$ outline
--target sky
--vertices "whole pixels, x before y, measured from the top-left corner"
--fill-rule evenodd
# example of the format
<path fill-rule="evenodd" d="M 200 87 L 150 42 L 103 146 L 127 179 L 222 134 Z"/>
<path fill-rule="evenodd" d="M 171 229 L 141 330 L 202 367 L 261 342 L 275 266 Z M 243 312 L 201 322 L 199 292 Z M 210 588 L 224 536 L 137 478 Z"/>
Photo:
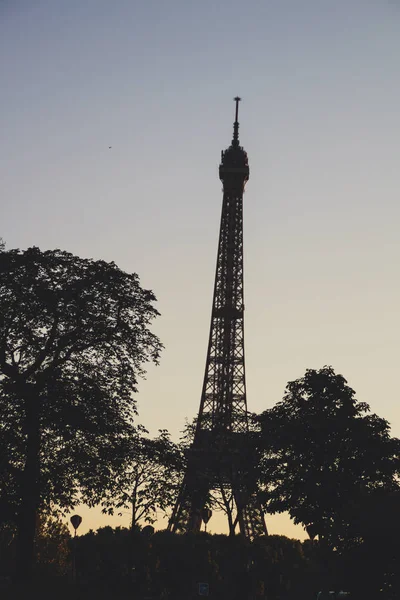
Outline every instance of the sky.
<path fill-rule="evenodd" d="M 233 97 L 240 94 L 240 139 L 249 156 L 250 178 L 244 198 L 246 378 L 249 410 L 260 413 L 282 399 L 287 382 L 302 376 L 306 369 L 332 365 L 356 391 L 358 399 L 369 403 L 372 411 L 390 421 L 393 435 L 400 436 L 398 357 L 400 289 L 399 275 L 400 97 L 400 0 L 201 0 L 35 0 L 0 0 L 0 233 L 9 248 L 37 245 L 42 249 L 62 248 L 80 256 L 115 261 L 123 270 L 139 273 L 142 286 L 154 290 L 161 315 L 153 328 L 165 345 L 160 367 L 150 367 L 137 395 L 140 420 L 153 434 L 166 427 L 177 440 L 187 418 L 191 420 L 198 410 L 206 355 L 222 195 L 218 174 L 220 151 L 230 144 L 234 111 Z M 79 532 L 104 524 L 129 524 L 129 514 L 107 520 L 98 511 L 79 508 L 84 520 Z M 304 533 L 284 516 L 266 518 L 271 532 L 302 537 Z M 208 529 L 220 531 L 223 523 L 217 516 Z"/>

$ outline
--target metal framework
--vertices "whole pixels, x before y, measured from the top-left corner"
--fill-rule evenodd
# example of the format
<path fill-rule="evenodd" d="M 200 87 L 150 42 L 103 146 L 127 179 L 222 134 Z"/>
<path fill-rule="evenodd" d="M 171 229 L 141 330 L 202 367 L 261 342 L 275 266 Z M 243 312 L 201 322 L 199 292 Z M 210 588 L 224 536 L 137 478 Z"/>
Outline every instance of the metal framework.
<path fill-rule="evenodd" d="M 229 490 L 236 508 L 237 521 L 241 534 L 251 539 L 268 533 L 256 490 L 250 489 L 240 461 L 241 441 L 248 430 L 245 372 L 244 339 L 243 261 L 243 192 L 249 177 L 248 155 L 239 144 L 238 110 L 240 98 L 235 97 L 236 106 L 233 138 L 230 147 L 222 152 L 219 173 L 223 186 L 223 200 L 209 340 L 204 380 L 199 411 L 194 438 L 184 479 L 169 524 L 169 529 L 176 532 L 200 531 L 202 509 L 206 506 L 210 491 L 220 485 Z"/>

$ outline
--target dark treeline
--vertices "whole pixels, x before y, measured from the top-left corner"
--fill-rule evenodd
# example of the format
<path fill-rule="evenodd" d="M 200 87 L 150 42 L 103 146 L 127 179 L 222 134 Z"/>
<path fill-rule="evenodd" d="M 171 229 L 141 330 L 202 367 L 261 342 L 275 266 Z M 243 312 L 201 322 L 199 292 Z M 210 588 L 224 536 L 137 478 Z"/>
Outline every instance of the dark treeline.
<path fill-rule="evenodd" d="M 197 597 L 199 583 L 208 583 L 210 597 L 225 600 L 265 598 L 269 600 L 289 600 L 301 598 L 316 598 L 318 591 L 325 588 L 350 591 L 352 599 L 396 598 L 400 574 L 399 544 L 392 532 L 369 539 L 367 543 L 347 551 L 328 550 L 318 540 L 301 542 L 284 536 L 272 535 L 258 539 L 252 543 L 238 536 L 199 534 L 177 535 L 167 531 L 157 531 L 149 537 L 144 530 L 104 527 L 76 538 L 71 538 L 66 527 L 51 521 L 45 522 L 37 538 L 37 556 L 35 580 L 29 590 L 39 590 L 43 598 L 73 594 L 78 598 L 83 597 L 148 598 L 168 598 L 179 600 Z M 3 531 L 0 543 L 3 557 L 0 574 L 3 578 L 11 567 L 14 544 L 6 540 Z M 76 583 L 72 584 L 72 559 L 74 551 L 76 562 Z M 4 587 L 4 598 L 14 598 L 15 590 Z"/>
<path fill-rule="evenodd" d="M 138 276 L 122 272 L 115 264 L 83 259 L 59 250 L 42 252 L 37 248 L 7 251 L 0 244 L 0 575 L 17 583 L 71 578 L 71 553 L 75 548 L 79 586 L 129 586 L 140 597 L 195 597 L 197 584 L 205 578 L 213 598 L 263 598 L 270 600 L 313 597 L 322 588 L 351 590 L 353 598 L 390 600 L 400 597 L 400 441 L 390 435 L 390 423 L 370 411 L 348 384 L 331 366 L 307 370 L 303 377 L 288 383 L 282 400 L 259 415 L 250 415 L 249 433 L 234 434 L 225 441 L 236 454 L 243 487 L 251 493 L 258 490 L 266 515 L 285 511 L 308 532 L 310 540 L 304 544 L 279 536 L 264 537 L 251 543 L 234 535 L 235 504 L 226 492 L 223 483 L 207 497 L 206 508 L 225 511 L 229 527 L 229 536 L 192 535 L 178 536 L 159 531 L 147 539 L 140 527 L 171 511 L 185 469 L 193 427 L 190 422 L 178 444 L 162 429 L 154 440 L 138 422 L 136 407 L 137 384 L 147 362 L 158 362 L 162 344 L 149 327 L 158 314 L 153 293 L 140 287 Z M 131 530 L 105 528 L 78 538 L 75 547 L 59 517 L 70 513 L 81 501 L 113 515 L 129 509 L 132 523 Z"/>
<path fill-rule="evenodd" d="M 288 600 L 302 598 L 315 598 L 319 590 L 325 589 L 350 591 L 353 599 L 398 598 L 400 574 L 400 555 L 398 538 L 391 529 L 349 550 L 328 549 L 317 540 L 301 542 L 277 534 L 258 539 L 251 543 L 239 536 L 211 535 L 204 533 L 183 536 L 164 531 L 157 532 L 149 538 L 137 531 L 133 533 L 123 529 L 104 528 L 80 538 L 77 545 L 77 569 L 83 583 L 94 583 L 100 580 L 112 587 L 123 581 L 140 596 L 146 597 L 184 599 L 198 596 L 198 583 L 205 582 L 209 584 L 211 597 L 221 599 L 242 599 L 265 598 L 269 600 Z"/>

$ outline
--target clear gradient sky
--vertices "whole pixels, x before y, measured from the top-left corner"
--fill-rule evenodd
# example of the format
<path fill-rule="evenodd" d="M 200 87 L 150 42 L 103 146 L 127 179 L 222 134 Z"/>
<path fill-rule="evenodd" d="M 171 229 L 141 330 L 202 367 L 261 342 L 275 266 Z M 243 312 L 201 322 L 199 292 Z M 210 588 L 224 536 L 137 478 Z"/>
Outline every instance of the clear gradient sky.
<path fill-rule="evenodd" d="M 159 368 L 151 368 L 138 396 L 140 419 L 154 435 L 158 428 L 168 428 L 176 440 L 187 416 L 190 420 L 198 410 L 207 344 L 221 203 L 221 185 L 218 179 L 219 152 L 230 144 L 234 109 L 233 96 L 241 94 L 240 139 L 248 153 L 251 172 L 245 196 L 245 332 L 249 410 L 260 412 L 282 398 L 286 382 L 302 376 L 305 370 L 329 364 L 346 377 L 360 399 L 369 403 L 372 410 L 391 422 L 393 435 L 400 436 L 399 357 L 400 17 L 400 0 L 0 0 L 0 145 L 1 179 L 0 233 L 9 248 L 37 245 L 44 249 L 59 247 L 82 256 L 115 261 L 122 269 L 139 273 L 142 285 L 155 291 L 161 315 L 154 328 L 166 346 Z M 270 531 L 302 536 L 284 517 L 269 519 Z M 103 522 L 95 511 L 82 510 L 82 532 Z M 112 525 L 129 523 L 129 515 L 109 521 Z"/>

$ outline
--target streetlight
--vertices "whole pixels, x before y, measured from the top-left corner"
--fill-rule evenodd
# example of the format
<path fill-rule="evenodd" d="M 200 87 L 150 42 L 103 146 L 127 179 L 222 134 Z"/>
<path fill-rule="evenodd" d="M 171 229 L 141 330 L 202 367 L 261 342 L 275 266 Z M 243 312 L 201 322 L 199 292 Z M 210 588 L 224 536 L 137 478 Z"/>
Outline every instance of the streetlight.
<path fill-rule="evenodd" d="M 210 519 L 212 515 L 212 511 L 208 508 L 203 508 L 201 512 L 201 517 L 205 525 L 205 532 L 207 532 L 207 524 Z"/>
<path fill-rule="evenodd" d="M 154 527 L 151 525 L 147 525 L 141 530 L 141 534 L 146 541 L 145 543 L 146 547 L 146 557 L 147 565 L 145 568 L 145 576 L 146 594 L 146 598 L 152 598 L 151 587 L 150 561 L 150 550 L 152 546 L 151 541 L 151 537 L 154 535 L 155 531 Z"/>
<path fill-rule="evenodd" d="M 73 550 L 73 581 L 75 584 L 76 580 L 76 532 L 78 528 L 82 521 L 82 517 L 78 515 L 73 515 L 70 519 L 70 521 L 74 529 Z"/>
<path fill-rule="evenodd" d="M 315 538 L 318 534 L 318 529 L 315 525 L 311 523 L 305 527 L 306 531 L 310 538 L 311 542 L 313 542 Z"/>
<path fill-rule="evenodd" d="M 154 534 L 155 530 L 153 526 L 149 525 L 146 526 L 142 528 L 141 533 L 145 538 L 149 538 Z"/>

